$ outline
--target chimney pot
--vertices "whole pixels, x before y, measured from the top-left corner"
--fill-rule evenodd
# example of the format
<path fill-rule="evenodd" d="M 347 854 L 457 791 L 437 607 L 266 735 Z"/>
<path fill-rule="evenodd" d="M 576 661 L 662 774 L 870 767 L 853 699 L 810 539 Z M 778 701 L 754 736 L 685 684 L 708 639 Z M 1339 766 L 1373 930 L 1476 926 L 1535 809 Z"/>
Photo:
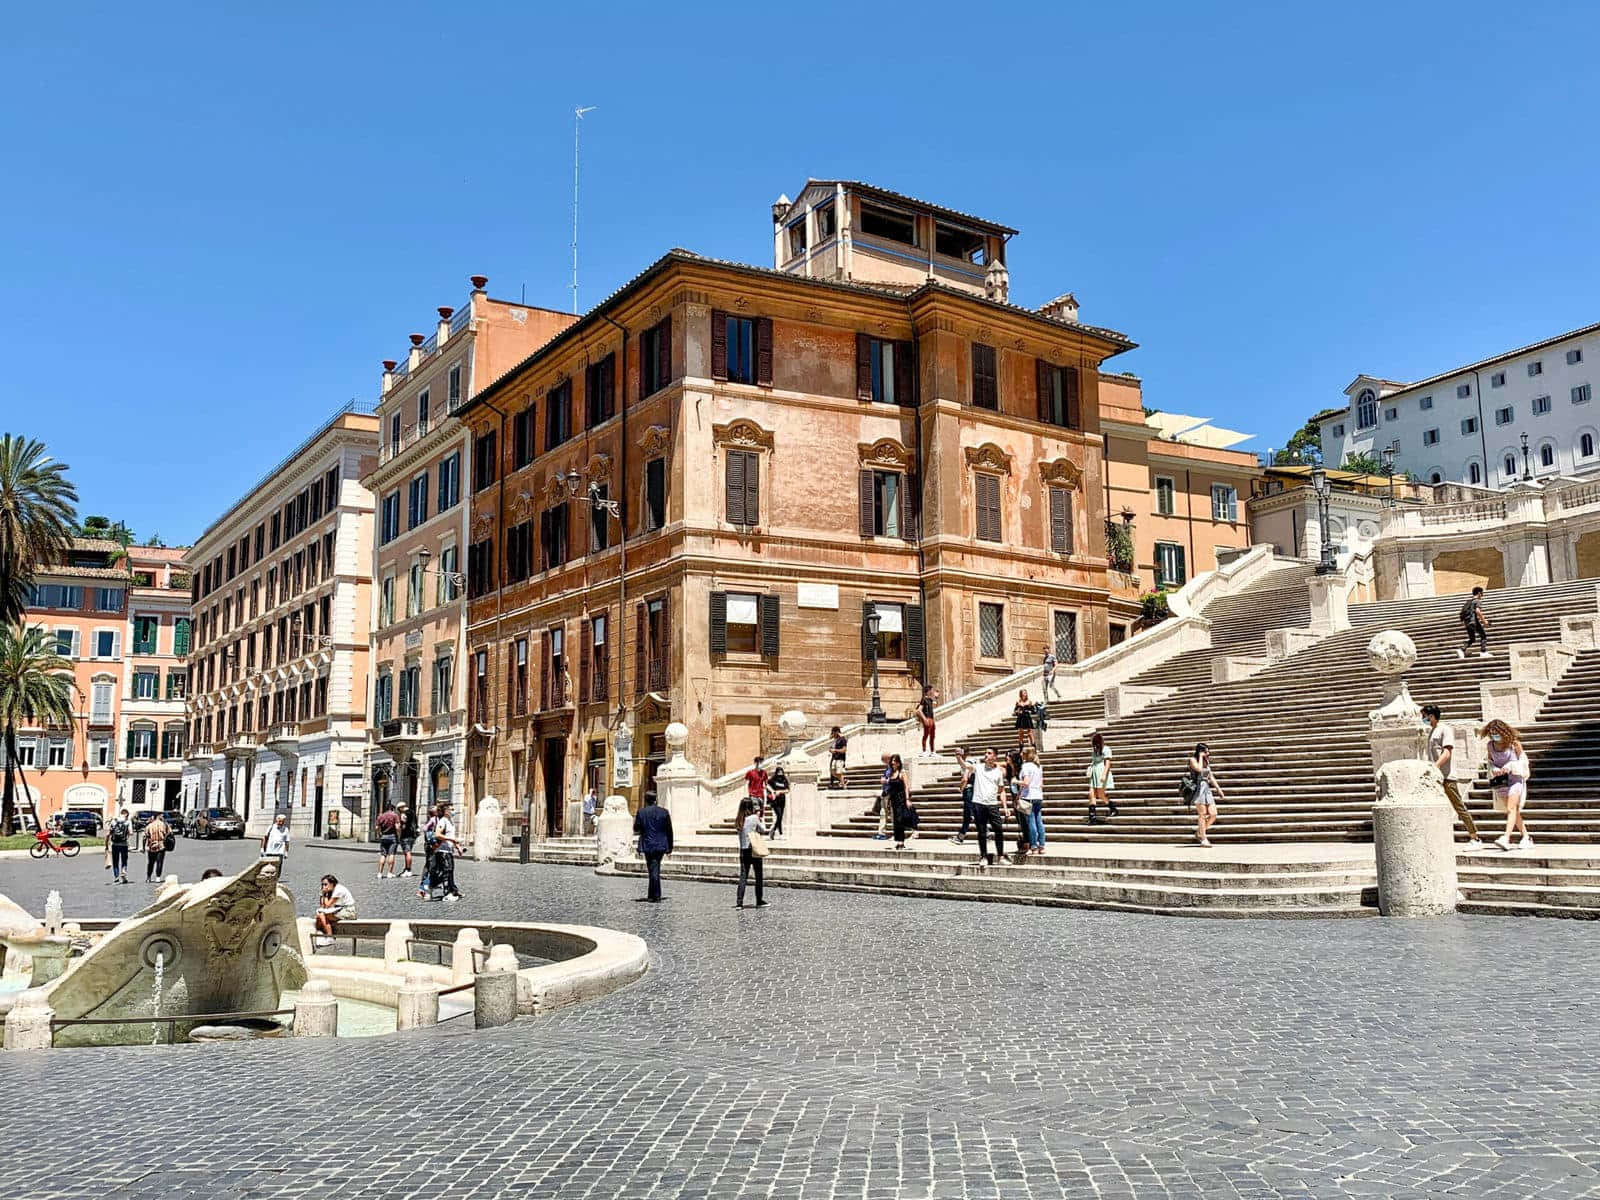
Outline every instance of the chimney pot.
<path fill-rule="evenodd" d="M 482 292 L 485 288 L 489 277 L 481 275 L 474 275 L 470 277 L 474 290 Z"/>
<path fill-rule="evenodd" d="M 437 311 L 441 319 L 448 321 L 451 317 L 454 311 L 453 307 L 447 306 L 438 306 Z"/>
<path fill-rule="evenodd" d="M 386 373 L 392 373 L 398 365 L 398 360 L 383 360 L 382 364 Z"/>
<path fill-rule="evenodd" d="M 420 347 L 425 340 L 425 335 L 418 333 L 410 333 L 409 338 L 414 347 Z"/>

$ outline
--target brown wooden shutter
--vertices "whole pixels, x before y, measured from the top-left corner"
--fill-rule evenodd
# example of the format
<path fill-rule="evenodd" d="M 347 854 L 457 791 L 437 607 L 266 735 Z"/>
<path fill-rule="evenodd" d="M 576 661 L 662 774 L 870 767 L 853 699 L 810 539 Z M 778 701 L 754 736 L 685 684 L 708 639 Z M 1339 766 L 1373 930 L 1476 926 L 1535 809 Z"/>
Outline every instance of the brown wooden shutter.
<path fill-rule="evenodd" d="M 972 343 L 972 371 L 973 405 L 993 409 L 998 409 L 996 369 L 996 353 L 993 347 L 979 343 Z"/>
<path fill-rule="evenodd" d="M 672 379 L 672 323 L 670 315 L 658 324 L 659 335 L 657 345 L 657 373 L 658 386 L 664 386 Z M 725 361 L 725 337 L 724 339 L 724 363 Z"/>
<path fill-rule="evenodd" d="M 592 622 L 588 617 L 580 620 L 580 652 L 579 697 L 580 703 L 588 704 L 591 698 L 592 640 Z"/>
<path fill-rule="evenodd" d="M 515 683 L 515 642 L 505 644 L 504 648 L 507 656 L 507 677 L 505 693 L 505 711 L 508 718 L 516 714 Z"/>
<path fill-rule="evenodd" d="M 874 471 L 867 469 L 858 472 L 858 500 L 859 534 L 863 537 L 873 537 L 876 531 L 875 504 L 875 488 Z"/>
<path fill-rule="evenodd" d="M 1051 365 L 1043 359 L 1036 359 L 1037 420 L 1050 421 Z"/>
<path fill-rule="evenodd" d="M 920 474 L 916 472 L 908 472 L 905 476 L 901 501 L 902 517 L 902 535 L 905 540 L 918 541 L 920 525 Z"/>
<path fill-rule="evenodd" d="M 915 407 L 917 375 L 915 359 L 915 342 L 908 340 L 895 341 L 894 367 L 896 403 L 902 406 Z"/>
<path fill-rule="evenodd" d="M 761 386 L 773 386 L 773 336 L 771 319 L 762 317 L 755 320 L 756 348 L 756 383 Z"/>
<path fill-rule="evenodd" d="M 1049 509 L 1051 528 L 1051 548 L 1055 553 L 1070 554 L 1073 548 L 1071 503 L 1068 489 L 1061 487 L 1051 487 L 1047 489 L 1049 496 Z"/>
<path fill-rule="evenodd" d="M 555 682 L 551 677 L 551 633 L 547 630 L 541 634 L 540 671 L 540 710 L 547 710 L 555 706 L 552 701 L 552 686 Z"/>
<path fill-rule="evenodd" d="M 1063 384 L 1065 399 L 1067 427 L 1081 430 L 1079 394 L 1079 371 L 1075 368 L 1063 368 Z"/>
<path fill-rule="evenodd" d="M 646 606 L 641 602 L 636 605 L 635 679 L 635 695 L 643 695 L 646 685 L 646 653 L 647 625 Z"/>
<path fill-rule="evenodd" d="M 922 664 L 926 658 L 925 642 L 924 611 L 922 605 L 906 605 L 904 611 L 904 634 L 907 662 Z"/>
<path fill-rule="evenodd" d="M 727 314 L 720 310 L 711 310 L 711 372 L 713 380 L 728 380 L 727 360 Z"/>
<path fill-rule="evenodd" d="M 711 654 L 725 654 L 727 650 L 727 593 L 719 591 L 712 591 L 709 597 L 709 649 Z"/>
<path fill-rule="evenodd" d="M 745 515 L 745 504 L 746 484 L 745 480 L 746 456 L 743 451 L 727 451 L 725 459 L 725 518 L 728 523 L 742 526 L 748 524 Z"/>
<path fill-rule="evenodd" d="M 976 515 L 976 535 L 979 540 L 1000 541 L 999 477 L 987 474 L 977 474 L 975 479 Z"/>
<path fill-rule="evenodd" d="M 607 608 L 604 612 L 606 640 L 598 647 L 594 667 L 593 698 L 598 701 L 609 699 L 609 665 L 611 645 L 617 635 L 617 622 L 612 619 L 611 611 Z M 619 695 L 623 692 L 619 681 Z"/>
<path fill-rule="evenodd" d="M 760 597 L 759 608 L 761 652 L 764 657 L 773 658 L 778 657 L 780 647 L 779 636 L 780 601 L 777 593 L 767 593 Z"/>
<path fill-rule="evenodd" d="M 744 473 L 744 501 L 743 508 L 746 524 L 753 526 L 760 524 L 760 499 L 759 486 L 760 476 L 758 455 L 750 452 L 742 452 L 745 460 Z"/>
<path fill-rule="evenodd" d="M 869 401 L 873 400 L 871 377 L 871 360 L 872 340 L 868 334 L 858 333 L 856 337 L 856 386 L 858 400 Z"/>
<path fill-rule="evenodd" d="M 875 651 L 874 640 L 870 632 L 866 618 L 875 611 L 875 603 L 870 600 L 862 600 L 862 618 L 860 628 L 861 646 L 863 662 L 868 662 L 873 659 Z"/>
<path fill-rule="evenodd" d="M 657 666 L 653 673 L 654 679 L 664 692 L 669 686 L 668 671 L 670 663 L 671 631 L 670 594 L 665 594 L 660 598 L 662 603 L 659 645 L 653 648 Z"/>

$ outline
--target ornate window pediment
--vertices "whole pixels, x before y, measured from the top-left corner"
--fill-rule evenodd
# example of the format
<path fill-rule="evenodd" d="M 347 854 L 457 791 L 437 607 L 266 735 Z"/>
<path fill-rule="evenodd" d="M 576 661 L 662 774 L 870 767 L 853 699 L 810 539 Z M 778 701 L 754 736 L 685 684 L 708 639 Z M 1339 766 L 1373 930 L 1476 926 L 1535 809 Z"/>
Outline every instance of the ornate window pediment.
<path fill-rule="evenodd" d="M 660 457 L 666 453 L 670 445 L 670 431 L 668 427 L 661 425 L 651 425 L 645 431 L 640 440 L 640 446 L 646 459 Z"/>
<path fill-rule="evenodd" d="M 974 447 L 970 446 L 963 450 L 968 467 L 1009 475 L 1011 471 L 1012 456 L 997 445 L 991 442 Z"/>
<path fill-rule="evenodd" d="M 1058 485 L 1073 489 L 1081 488 L 1082 481 L 1082 471 L 1068 459 L 1063 457 L 1047 462 L 1040 463 L 1040 469 L 1043 482 L 1048 485 Z"/>
<path fill-rule="evenodd" d="M 753 421 L 746 418 L 740 418 L 724 425 L 714 425 L 713 431 L 715 445 L 743 449 L 758 449 L 773 450 L 775 443 L 774 433 L 763 429 Z"/>
<path fill-rule="evenodd" d="M 881 438 L 873 443 L 858 443 L 858 451 L 862 466 L 880 466 L 908 470 L 912 461 L 912 455 L 903 445 L 893 438 Z"/>
<path fill-rule="evenodd" d="M 604 484 L 609 482 L 611 474 L 611 456 L 603 452 L 597 452 L 589 459 L 585 471 L 586 478 L 590 481 Z"/>

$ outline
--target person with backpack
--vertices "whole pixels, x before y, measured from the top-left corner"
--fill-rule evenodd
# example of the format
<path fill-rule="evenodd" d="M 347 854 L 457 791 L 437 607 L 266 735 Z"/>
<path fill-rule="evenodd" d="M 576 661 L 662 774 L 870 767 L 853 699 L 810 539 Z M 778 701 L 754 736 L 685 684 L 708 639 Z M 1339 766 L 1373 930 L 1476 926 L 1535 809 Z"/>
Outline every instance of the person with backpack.
<path fill-rule="evenodd" d="M 404 857 L 404 866 L 400 877 L 413 877 L 413 852 L 419 833 L 415 810 L 409 805 L 402 803 L 399 808 L 400 820 L 399 848 Z"/>
<path fill-rule="evenodd" d="M 460 849 L 455 827 L 451 818 L 451 806 L 447 801 L 440 804 L 440 814 L 434 825 L 434 850 L 433 883 L 443 894 L 441 898 L 446 903 L 461 901 L 462 896 L 456 885 L 454 875 L 454 860 Z"/>
<path fill-rule="evenodd" d="M 107 843 L 110 855 L 110 862 L 112 873 L 112 884 L 130 884 L 128 873 L 130 824 L 128 814 L 128 810 L 124 807 L 115 814 L 107 830 Z"/>
<path fill-rule="evenodd" d="M 1196 815 L 1196 840 L 1199 845 L 1209 848 L 1212 844 L 1206 835 L 1217 819 L 1217 798 L 1224 798 L 1224 792 L 1216 781 L 1210 766 L 1209 747 L 1202 742 L 1196 745 L 1193 754 L 1188 761 L 1188 774 L 1186 785 L 1192 788 L 1192 802 Z"/>
<path fill-rule="evenodd" d="M 435 805 L 430 810 L 422 829 L 424 846 L 422 875 L 420 879 L 417 894 L 420 899 L 429 899 L 434 880 L 436 835 L 437 826 L 442 810 L 442 805 Z"/>
<path fill-rule="evenodd" d="M 1460 611 L 1459 618 L 1465 628 L 1466 634 L 1466 645 L 1458 650 L 1458 657 L 1464 659 L 1476 639 L 1480 647 L 1479 658 L 1490 657 L 1487 641 L 1487 628 L 1490 623 L 1482 604 L 1485 588 L 1478 586 L 1472 589 L 1471 595 Z"/>

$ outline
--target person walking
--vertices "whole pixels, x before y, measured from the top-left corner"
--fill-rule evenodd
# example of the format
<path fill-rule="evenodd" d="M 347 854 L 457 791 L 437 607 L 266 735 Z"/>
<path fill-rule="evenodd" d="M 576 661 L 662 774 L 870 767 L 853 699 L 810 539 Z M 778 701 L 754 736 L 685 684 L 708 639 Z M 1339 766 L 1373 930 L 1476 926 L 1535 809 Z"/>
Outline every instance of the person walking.
<path fill-rule="evenodd" d="M 1045 834 L 1042 817 L 1044 798 L 1044 783 L 1042 767 L 1037 760 L 1037 752 L 1032 746 L 1023 750 L 1023 762 L 1020 774 L 1020 788 L 1019 803 L 1026 817 L 1029 836 L 1029 854 L 1036 857 L 1045 855 Z"/>
<path fill-rule="evenodd" d="M 1523 815 L 1531 765 L 1517 730 L 1504 721 L 1496 719 L 1489 722 L 1479 733 L 1489 741 L 1488 760 L 1495 809 L 1506 813 L 1505 831 L 1495 844 L 1505 851 L 1512 851 L 1511 836 L 1519 830 L 1522 836 L 1516 848 L 1525 850 L 1534 846 Z"/>
<path fill-rule="evenodd" d="M 1451 726 L 1442 723 L 1441 708 L 1434 703 L 1422 706 L 1421 713 L 1428 730 L 1427 758 L 1441 773 L 1444 792 L 1465 828 L 1469 838 L 1466 848 L 1469 852 L 1481 850 L 1483 846 L 1475 820 L 1466 806 L 1453 776 L 1455 740 Z"/>
<path fill-rule="evenodd" d="M 958 844 L 965 844 L 965 837 L 974 819 L 973 800 L 973 781 L 976 764 L 969 759 L 963 747 L 956 747 L 954 753 L 960 772 L 961 781 L 962 819 L 958 832 L 951 840 Z"/>
<path fill-rule="evenodd" d="M 973 776 L 973 816 L 978 830 L 980 863 L 994 865 L 996 855 L 1004 858 L 1004 838 L 999 809 L 1005 782 L 1005 774 L 994 749 L 990 748 L 985 754 L 982 764 L 975 768 Z M 992 856 L 988 849 L 988 838 L 992 832 L 996 852 Z"/>
<path fill-rule="evenodd" d="M 759 753 L 753 759 L 751 768 L 745 772 L 745 777 L 747 792 L 747 797 L 756 800 L 759 806 L 765 799 L 769 774 L 762 766 Z"/>
<path fill-rule="evenodd" d="M 831 741 L 830 746 L 829 777 L 831 788 L 842 789 L 846 784 L 845 767 L 847 755 L 848 739 L 842 734 L 841 727 L 836 725 L 832 727 L 830 734 Z"/>
<path fill-rule="evenodd" d="M 398 841 L 398 847 L 403 855 L 403 867 L 401 877 L 409 878 L 413 876 L 413 852 L 419 832 L 417 824 L 415 810 L 409 805 L 403 804 L 399 807 L 400 819 L 400 829 Z"/>
<path fill-rule="evenodd" d="M 1196 816 L 1196 840 L 1199 845 L 1209 848 L 1212 844 L 1206 835 L 1217 819 L 1217 798 L 1225 798 L 1225 794 L 1215 779 L 1210 764 L 1209 747 L 1202 742 L 1197 744 L 1188 762 L 1188 769 L 1194 784 L 1193 800 Z"/>
<path fill-rule="evenodd" d="M 173 838 L 169 827 L 161 815 L 155 814 L 143 830 L 143 846 L 147 856 L 147 883 L 159 883 L 162 877 L 165 855 Z"/>
<path fill-rule="evenodd" d="M 920 750 L 923 755 L 930 756 L 935 753 L 935 735 L 936 731 L 935 708 L 939 700 L 939 693 L 931 686 L 924 685 L 918 707 L 918 713 L 922 728 Z"/>
<path fill-rule="evenodd" d="M 335 876 L 328 874 L 321 878 L 319 903 L 315 913 L 315 927 L 318 935 L 315 939 L 315 945 L 323 947 L 332 946 L 339 920 L 357 920 L 355 900 L 348 887 L 340 883 Z"/>
<path fill-rule="evenodd" d="M 764 896 L 764 860 L 766 856 L 765 838 L 772 833 L 772 825 L 763 819 L 761 803 L 754 797 L 747 796 L 740 804 L 736 817 L 740 851 L 740 871 L 735 908 L 743 908 L 748 877 L 754 873 L 756 907 L 768 906 Z"/>
<path fill-rule="evenodd" d="M 914 818 L 911 810 L 908 784 L 901 755 L 893 754 L 888 759 L 889 776 L 886 785 L 886 804 L 892 818 L 894 849 L 904 850 L 908 830 L 913 828 Z"/>
<path fill-rule="evenodd" d="M 776 839 L 784 836 L 783 821 L 790 790 L 790 783 L 780 760 L 768 780 L 768 793 L 773 814 L 773 826 L 772 837 Z"/>
<path fill-rule="evenodd" d="M 1114 787 L 1112 768 L 1112 754 L 1101 733 L 1097 732 L 1091 737 L 1091 757 L 1087 772 L 1089 799 L 1087 819 L 1090 824 L 1103 823 L 1104 819 L 1097 816 L 1097 804 L 1106 804 L 1108 817 L 1116 817 L 1119 811 L 1116 805 L 1109 797 L 1109 793 Z"/>
<path fill-rule="evenodd" d="M 1458 657 L 1464 659 L 1476 640 L 1479 645 L 1479 657 L 1490 657 L 1487 641 L 1487 631 L 1490 621 L 1483 607 L 1484 587 L 1477 586 L 1472 589 L 1471 595 L 1460 611 L 1460 619 L 1466 631 L 1466 645 L 1458 650 Z"/>
<path fill-rule="evenodd" d="M 286 858 L 291 841 L 291 834 L 287 824 L 287 814 L 281 811 L 276 814 L 272 825 L 264 836 L 262 842 L 262 857 L 271 857 Z"/>
<path fill-rule="evenodd" d="M 1031 828 L 1025 805 L 1021 802 L 1021 772 L 1023 765 L 1023 750 L 1013 750 L 1008 754 L 1004 763 L 1005 789 L 1002 804 L 1005 812 L 1014 818 L 1017 825 L 1017 848 L 1015 859 L 1019 863 L 1031 853 Z"/>
<path fill-rule="evenodd" d="M 463 898 L 455 882 L 455 857 L 460 851 L 460 845 L 451 815 L 452 809 L 449 802 L 440 804 L 440 814 L 435 824 L 434 847 L 433 885 L 443 892 L 442 901 L 449 903 L 458 902 Z"/>
<path fill-rule="evenodd" d="M 1014 707 L 1014 719 L 1019 748 L 1032 743 L 1032 732 L 1035 721 L 1034 707 L 1025 688 L 1019 692 L 1019 698 Z"/>
<path fill-rule="evenodd" d="M 430 898 L 435 876 L 435 859 L 436 831 L 443 805 L 436 804 L 432 806 L 422 828 L 423 846 L 423 870 L 418 889 L 418 897 L 425 900 Z"/>
<path fill-rule="evenodd" d="M 637 848 L 647 865 L 648 877 L 647 896 L 641 899 L 648 902 L 659 902 L 663 899 L 661 887 L 661 861 L 673 850 L 673 831 L 670 813 L 659 806 L 655 792 L 647 792 L 641 807 L 636 815 L 633 830 L 638 839 Z"/>
<path fill-rule="evenodd" d="M 378 875 L 379 880 L 395 877 L 394 871 L 396 852 L 399 837 L 400 819 L 398 812 L 392 808 L 387 808 L 376 817 L 375 825 L 378 834 L 379 850 Z"/>
<path fill-rule="evenodd" d="M 586 789 L 582 804 L 582 829 L 585 836 L 593 836 L 596 831 L 596 817 L 598 806 L 598 799 L 596 787 L 592 784 Z"/>
<path fill-rule="evenodd" d="M 882 756 L 883 768 L 880 779 L 880 790 L 878 798 L 870 814 L 878 817 L 878 827 L 873 840 L 888 840 L 890 823 L 889 782 L 892 772 L 891 759 L 894 755 L 886 754 Z"/>
<path fill-rule="evenodd" d="M 107 844 L 110 856 L 112 875 L 111 884 L 129 884 L 128 872 L 130 823 L 128 811 L 124 806 L 114 815 L 107 829 Z"/>
<path fill-rule="evenodd" d="M 1042 699 L 1046 702 L 1051 699 L 1059 699 L 1059 695 L 1056 691 L 1055 684 L 1058 661 L 1056 656 L 1051 648 L 1046 648 L 1042 660 Z"/>

